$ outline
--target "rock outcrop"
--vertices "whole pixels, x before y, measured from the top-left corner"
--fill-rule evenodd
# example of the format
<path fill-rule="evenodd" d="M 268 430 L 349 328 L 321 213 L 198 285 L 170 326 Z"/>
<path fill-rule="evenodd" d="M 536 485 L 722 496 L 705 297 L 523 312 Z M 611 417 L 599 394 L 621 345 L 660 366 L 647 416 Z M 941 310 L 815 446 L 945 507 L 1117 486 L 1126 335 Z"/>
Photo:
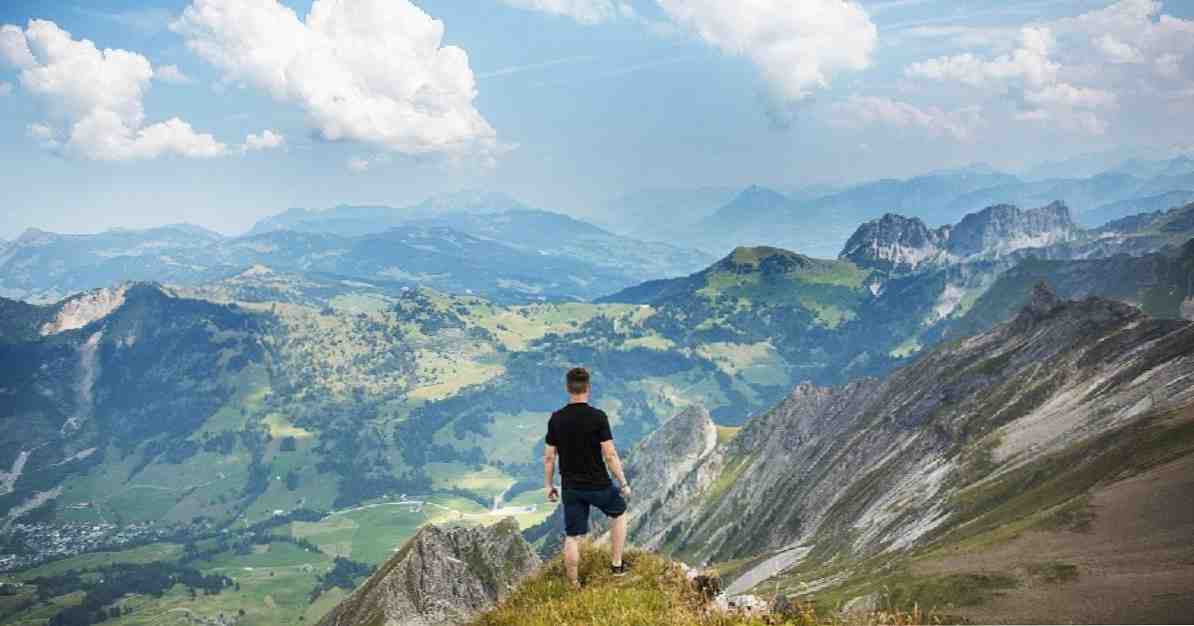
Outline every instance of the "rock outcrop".
<path fill-rule="evenodd" d="M 839 256 L 861 266 L 896 273 L 907 273 L 927 267 L 938 266 L 976 258 L 999 258 L 1021 250 L 1041 249 L 1076 240 L 1083 236 L 1083 230 L 1073 222 L 1068 208 L 1063 203 L 1055 202 L 1042 208 L 1025 210 L 1009 205 L 996 205 L 968 215 L 956 224 L 930 230 L 921 219 L 889 214 L 861 225 L 849 239 Z"/>
<path fill-rule="evenodd" d="M 846 243 L 840 258 L 850 260 L 862 266 L 893 272 L 906 272 L 913 271 L 926 264 L 940 260 L 945 252 L 950 230 L 949 226 L 933 230 L 928 228 L 922 220 L 889 213 L 878 219 L 867 222 L 860 226 Z"/>
<path fill-rule="evenodd" d="M 480 612 L 493 607 L 518 583 L 538 568 L 542 561 L 521 536 L 516 522 L 510 517 L 494 525 L 486 527 L 453 527 L 425 526 L 393 557 L 376 571 L 363 585 L 319 622 L 319 626 L 434 626 L 463 623 Z"/>

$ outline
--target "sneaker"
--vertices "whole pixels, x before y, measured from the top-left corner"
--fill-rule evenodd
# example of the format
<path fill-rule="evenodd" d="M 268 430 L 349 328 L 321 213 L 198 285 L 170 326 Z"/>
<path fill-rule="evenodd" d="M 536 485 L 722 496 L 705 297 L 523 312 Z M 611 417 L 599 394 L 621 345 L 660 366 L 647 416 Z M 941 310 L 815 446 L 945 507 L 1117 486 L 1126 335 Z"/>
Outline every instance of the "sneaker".
<path fill-rule="evenodd" d="M 618 577 L 626 575 L 628 572 L 627 565 L 625 563 L 616 566 L 612 565 L 610 567 L 610 571 L 613 576 Z"/>

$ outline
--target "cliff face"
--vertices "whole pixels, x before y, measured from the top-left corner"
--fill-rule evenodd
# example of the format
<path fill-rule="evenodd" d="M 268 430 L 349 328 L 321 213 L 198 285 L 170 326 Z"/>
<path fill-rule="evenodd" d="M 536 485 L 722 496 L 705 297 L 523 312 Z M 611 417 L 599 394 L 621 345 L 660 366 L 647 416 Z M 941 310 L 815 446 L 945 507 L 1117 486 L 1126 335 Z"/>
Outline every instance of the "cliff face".
<path fill-rule="evenodd" d="M 997 205 L 967 216 L 955 226 L 949 236 L 949 249 L 952 254 L 963 257 L 981 254 L 1001 255 L 1018 249 L 1046 247 L 1074 239 L 1080 230 L 1073 222 L 1068 208 L 1059 201 L 1040 208 L 1025 210 L 1009 205 Z"/>
<path fill-rule="evenodd" d="M 847 242 L 838 258 L 850 260 L 861 266 L 897 273 L 912 272 L 927 266 L 941 265 L 973 258 L 998 258 L 1020 250 L 1046 248 L 1081 238 L 1083 231 L 1072 220 L 1069 209 L 1062 203 L 1056 202 L 1040 208 L 1025 210 L 1009 205 L 996 205 L 967 215 L 957 224 L 930 229 L 919 219 L 890 214 L 865 223 L 857 229 Z"/>
<path fill-rule="evenodd" d="M 320 626 L 431 626 L 463 623 L 480 612 L 493 607 L 521 581 L 540 566 L 541 560 L 521 536 L 516 522 L 510 517 L 491 527 L 424 527 L 392 558 L 375 572 L 369 580 L 319 622 Z"/>
<path fill-rule="evenodd" d="M 911 218 L 889 213 L 878 219 L 863 224 L 848 240 L 840 256 L 863 266 L 894 272 L 907 272 L 916 270 L 923 265 L 940 261 L 944 253 L 949 236 L 949 226 L 931 231 L 919 218 Z"/>
<path fill-rule="evenodd" d="M 693 504 L 692 499 L 700 494 L 716 476 L 716 472 L 720 467 L 717 429 L 708 412 L 702 407 L 692 406 L 667 421 L 640 443 L 627 455 L 628 477 L 635 490 L 634 507 L 635 511 L 653 511 L 652 515 L 631 515 L 630 528 L 638 545 L 654 549 L 661 547 L 666 541 L 667 525 L 656 523 L 679 514 Z"/>

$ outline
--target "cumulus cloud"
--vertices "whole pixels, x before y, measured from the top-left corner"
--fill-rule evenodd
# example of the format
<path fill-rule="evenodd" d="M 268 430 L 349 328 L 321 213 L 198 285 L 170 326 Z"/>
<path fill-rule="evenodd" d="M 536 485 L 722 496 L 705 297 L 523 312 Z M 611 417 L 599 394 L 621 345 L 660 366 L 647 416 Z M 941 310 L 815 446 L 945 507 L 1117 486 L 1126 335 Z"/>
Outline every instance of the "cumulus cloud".
<path fill-rule="evenodd" d="M 166 65 L 164 66 L 159 66 L 154 73 L 154 78 L 164 82 L 178 84 L 186 84 L 192 82 L 190 78 L 183 73 L 176 65 Z"/>
<path fill-rule="evenodd" d="M 975 130 L 982 125 L 981 111 L 976 107 L 969 107 L 953 111 L 946 111 L 936 107 L 919 107 L 912 104 L 883 97 L 867 96 L 853 96 L 845 101 L 835 105 L 834 123 L 841 126 L 857 128 L 879 125 L 919 130 L 934 136 L 947 136 L 960 141 L 967 141 L 973 138 Z"/>
<path fill-rule="evenodd" d="M 265 129 L 260 135 L 251 133 L 247 135 L 244 143 L 242 147 L 242 152 L 257 151 L 261 151 L 281 148 L 285 146 L 285 136 L 279 133 L 276 133 L 269 129 Z"/>
<path fill-rule="evenodd" d="M 726 53 L 747 58 L 755 65 L 781 102 L 792 102 L 801 100 L 817 89 L 826 87 L 834 73 L 861 70 L 869 66 L 878 39 L 876 26 L 857 3 L 840 0 L 753 0 L 749 2 L 726 2 L 722 0 L 658 0 L 661 7 L 677 24 L 694 32 L 704 41 Z"/>
<path fill-rule="evenodd" d="M 457 46 L 443 45 L 444 25 L 407 0 L 316 0 L 303 21 L 290 9 L 275 0 L 194 0 L 170 28 L 181 34 L 192 51 L 224 72 L 227 82 L 256 86 L 280 101 L 296 103 L 304 109 L 312 125 L 323 139 L 365 142 L 403 153 L 491 157 L 501 151 L 494 130 L 473 105 L 477 90 L 466 52 Z"/>
<path fill-rule="evenodd" d="M 1021 46 L 1012 52 L 990 59 L 984 59 L 969 53 L 932 59 L 910 65 L 905 71 L 907 76 L 939 80 L 949 80 L 961 82 L 975 87 L 1004 86 L 1013 81 L 1022 81 L 1032 86 L 1040 86 L 1055 82 L 1061 66 L 1050 59 L 1050 52 L 1054 45 L 1054 39 L 1051 30 L 1041 27 L 1024 27 L 1021 32 Z"/>
<path fill-rule="evenodd" d="M 190 157 L 211 157 L 223 154 L 226 148 L 210 135 L 197 133 L 188 123 L 176 118 L 146 126 L 143 97 L 154 74 L 149 61 L 141 54 L 119 49 L 99 49 L 88 39 L 77 40 L 49 20 L 31 20 L 25 30 L 13 25 L 0 26 L 0 58 L 18 69 L 22 88 L 48 101 L 53 114 L 65 124 L 62 141 L 53 141 L 69 154 L 96 160 L 147 159 L 169 154 Z M 37 124 L 39 135 L 42 127 L 53 130 L 48 124 Z"/>
<path fill-rule="evenodd" d="M 635 12 L 629 4 L 615 0 L 502 0 L 508 5 L 520 9 L 537 11 L 550 14 L 569 17 L 583 24 L 594 24 L 613 20 L 619 17 L 635 17 Z"/>
<path fill-rule="evenodd" d="M 1116 112 L 1129 111 L 1137 116 L 1164 103 L 1189 102 L 1194 89 L 1194 22 L 1163 14 L 1161 2 L 1154 0 L 1122 0 L 1105 8 L 1052 22 L 1025 26 L 1013 51 L 997 56 L 980 56 L 970 52 L 913 63 L 904 70 L 907 77 L 960 83 L 1011 98 L 1016 105 L 1014 120 L 1049 123 L 1065 130 L 1094 134 L 1105 134 L 1116 121 Z"/>

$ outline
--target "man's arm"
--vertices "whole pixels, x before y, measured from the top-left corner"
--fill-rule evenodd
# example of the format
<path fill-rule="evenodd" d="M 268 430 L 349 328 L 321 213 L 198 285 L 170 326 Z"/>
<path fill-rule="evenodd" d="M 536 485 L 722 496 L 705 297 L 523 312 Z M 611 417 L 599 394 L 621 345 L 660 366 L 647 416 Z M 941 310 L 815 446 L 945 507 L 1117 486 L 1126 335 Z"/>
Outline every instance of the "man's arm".
<path fill-rule="evenodd" d="M 559 495 L 554 485 L 554 478 L 555 464 L 557 456 L 557 450 L 555 446 L 551 445 L 545 445 L 544 460 L 544 468 L 545 488 L 548 493 L 548 500 L 554 502 Z"/>
<path fill-rule="evenodd" d="M 625 494 L 629 495 L 630 491 L 630 487 L 624 473 L 621 461 L 612 439 L 601 442 L 601 451 L 607 467 L 621 486 L 622 490 Z"/>

